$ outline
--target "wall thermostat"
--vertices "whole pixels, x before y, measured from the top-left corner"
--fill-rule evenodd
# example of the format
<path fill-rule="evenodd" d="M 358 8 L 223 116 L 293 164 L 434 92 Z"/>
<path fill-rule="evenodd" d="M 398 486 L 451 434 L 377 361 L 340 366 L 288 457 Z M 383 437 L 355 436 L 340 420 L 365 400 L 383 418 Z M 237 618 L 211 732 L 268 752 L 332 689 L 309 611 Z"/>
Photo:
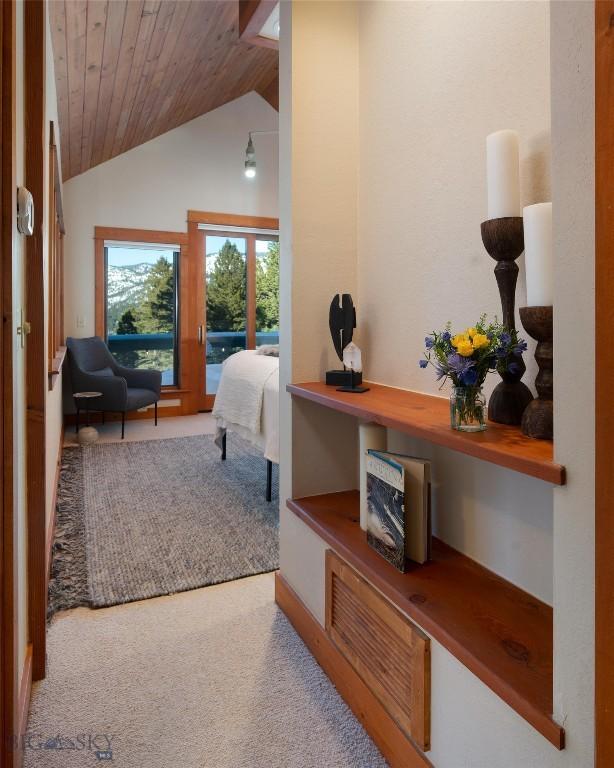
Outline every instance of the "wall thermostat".
<path fill-rule="evenodd" d="M 33 234 L 34 212 L 33 196 L 28 189 L 24 187 L 19 187 L 17 191 L 17 225 L 18 231 L 22 234 L 29 236 Z"/>

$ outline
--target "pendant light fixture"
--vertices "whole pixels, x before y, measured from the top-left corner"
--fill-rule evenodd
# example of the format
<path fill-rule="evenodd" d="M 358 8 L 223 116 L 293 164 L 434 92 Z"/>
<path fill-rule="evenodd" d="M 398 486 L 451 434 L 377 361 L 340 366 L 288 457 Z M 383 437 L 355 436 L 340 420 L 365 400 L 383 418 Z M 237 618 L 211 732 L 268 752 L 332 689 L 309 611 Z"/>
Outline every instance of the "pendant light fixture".
<path fill-rule="evenodd" d="M 256 164 L 255 149 L 253 143 L 252 136 L 257 135 L 274 134 L 278 134 L 278 130 L 269 130 L 265 131 L 253 131 L 249 132 L 248 144 L 246 150 L 245 156 L 244 171 L 246 178 L 253 179 L 256 175 Z"/>
<path fill-rule="evenodd" d="M 255 150 L 253 144 L 251 133 L 249 135 L 249 139 L 246 151 L 245 168 L 245 176 L 248 178 L 254 178 L 256 175 L 256 169 Z"/>

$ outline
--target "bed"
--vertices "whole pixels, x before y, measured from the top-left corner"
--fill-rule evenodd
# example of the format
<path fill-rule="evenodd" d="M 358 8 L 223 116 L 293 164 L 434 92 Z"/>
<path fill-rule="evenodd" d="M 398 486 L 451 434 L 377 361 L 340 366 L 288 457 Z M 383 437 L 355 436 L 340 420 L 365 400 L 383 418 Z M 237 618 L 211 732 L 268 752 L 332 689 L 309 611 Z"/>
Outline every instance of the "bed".
<path fill-rule="evenodd" d="M 271 353 L 275 349 L 261 348 L 257 350 L 241 351 L 230 356 L 224 362 L 216 396 L 213 412 L 217 427 L 215 441 L 221 451 L 222 460 L 226 459 L 227 432 L 230 431 L 245 439 L 261 451 L 266 461 L 266 499 L 271 502 L 272 464 L 279 464 L 279 358 Z"/>

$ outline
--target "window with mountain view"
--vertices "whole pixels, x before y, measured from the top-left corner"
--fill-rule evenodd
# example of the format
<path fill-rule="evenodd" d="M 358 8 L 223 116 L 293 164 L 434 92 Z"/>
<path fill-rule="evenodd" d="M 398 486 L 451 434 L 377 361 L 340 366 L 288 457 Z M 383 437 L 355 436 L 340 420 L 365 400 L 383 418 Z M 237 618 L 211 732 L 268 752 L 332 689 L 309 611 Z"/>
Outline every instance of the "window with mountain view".
<path fill-rule="evenodd" d="M 129 367 L 162 370 L 162 385 L 176 385 L 178 381 L 177 296 L 179 252 L 171 248 L 153 245 L 105 244 L 106 333 L 109 349 L 120 364 Z"/>

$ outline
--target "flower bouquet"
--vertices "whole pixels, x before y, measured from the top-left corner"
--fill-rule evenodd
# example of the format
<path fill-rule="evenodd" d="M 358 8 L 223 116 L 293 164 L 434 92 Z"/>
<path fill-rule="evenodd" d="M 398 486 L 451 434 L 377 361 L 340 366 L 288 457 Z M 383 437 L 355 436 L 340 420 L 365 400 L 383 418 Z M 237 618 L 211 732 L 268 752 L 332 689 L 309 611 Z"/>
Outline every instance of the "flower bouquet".
<path fill-rule="evenodd" d="M 451 427 L 463 431 L 481 431 L 486 428 L 485 419 L 486 403 L 481 388 L 489 372 L 516 373 L 520 370 L 519 360 L 527 347 L 526 342 L 518 337 L 516 330 L 509 330 L 496 320 L 488 323 L 486 315 L 482 315 L 474 327 L 467 328 L 463 333 L 453 334 L 449 322 L 442 332 L 434 332 L 425 338 L 425 357 L 418 362 L 422 369 L 431 365 L 435 368 L 437 380 L 444 384 L 448 379 L 452 382 L 453 390 L 450 401 Z"/>

